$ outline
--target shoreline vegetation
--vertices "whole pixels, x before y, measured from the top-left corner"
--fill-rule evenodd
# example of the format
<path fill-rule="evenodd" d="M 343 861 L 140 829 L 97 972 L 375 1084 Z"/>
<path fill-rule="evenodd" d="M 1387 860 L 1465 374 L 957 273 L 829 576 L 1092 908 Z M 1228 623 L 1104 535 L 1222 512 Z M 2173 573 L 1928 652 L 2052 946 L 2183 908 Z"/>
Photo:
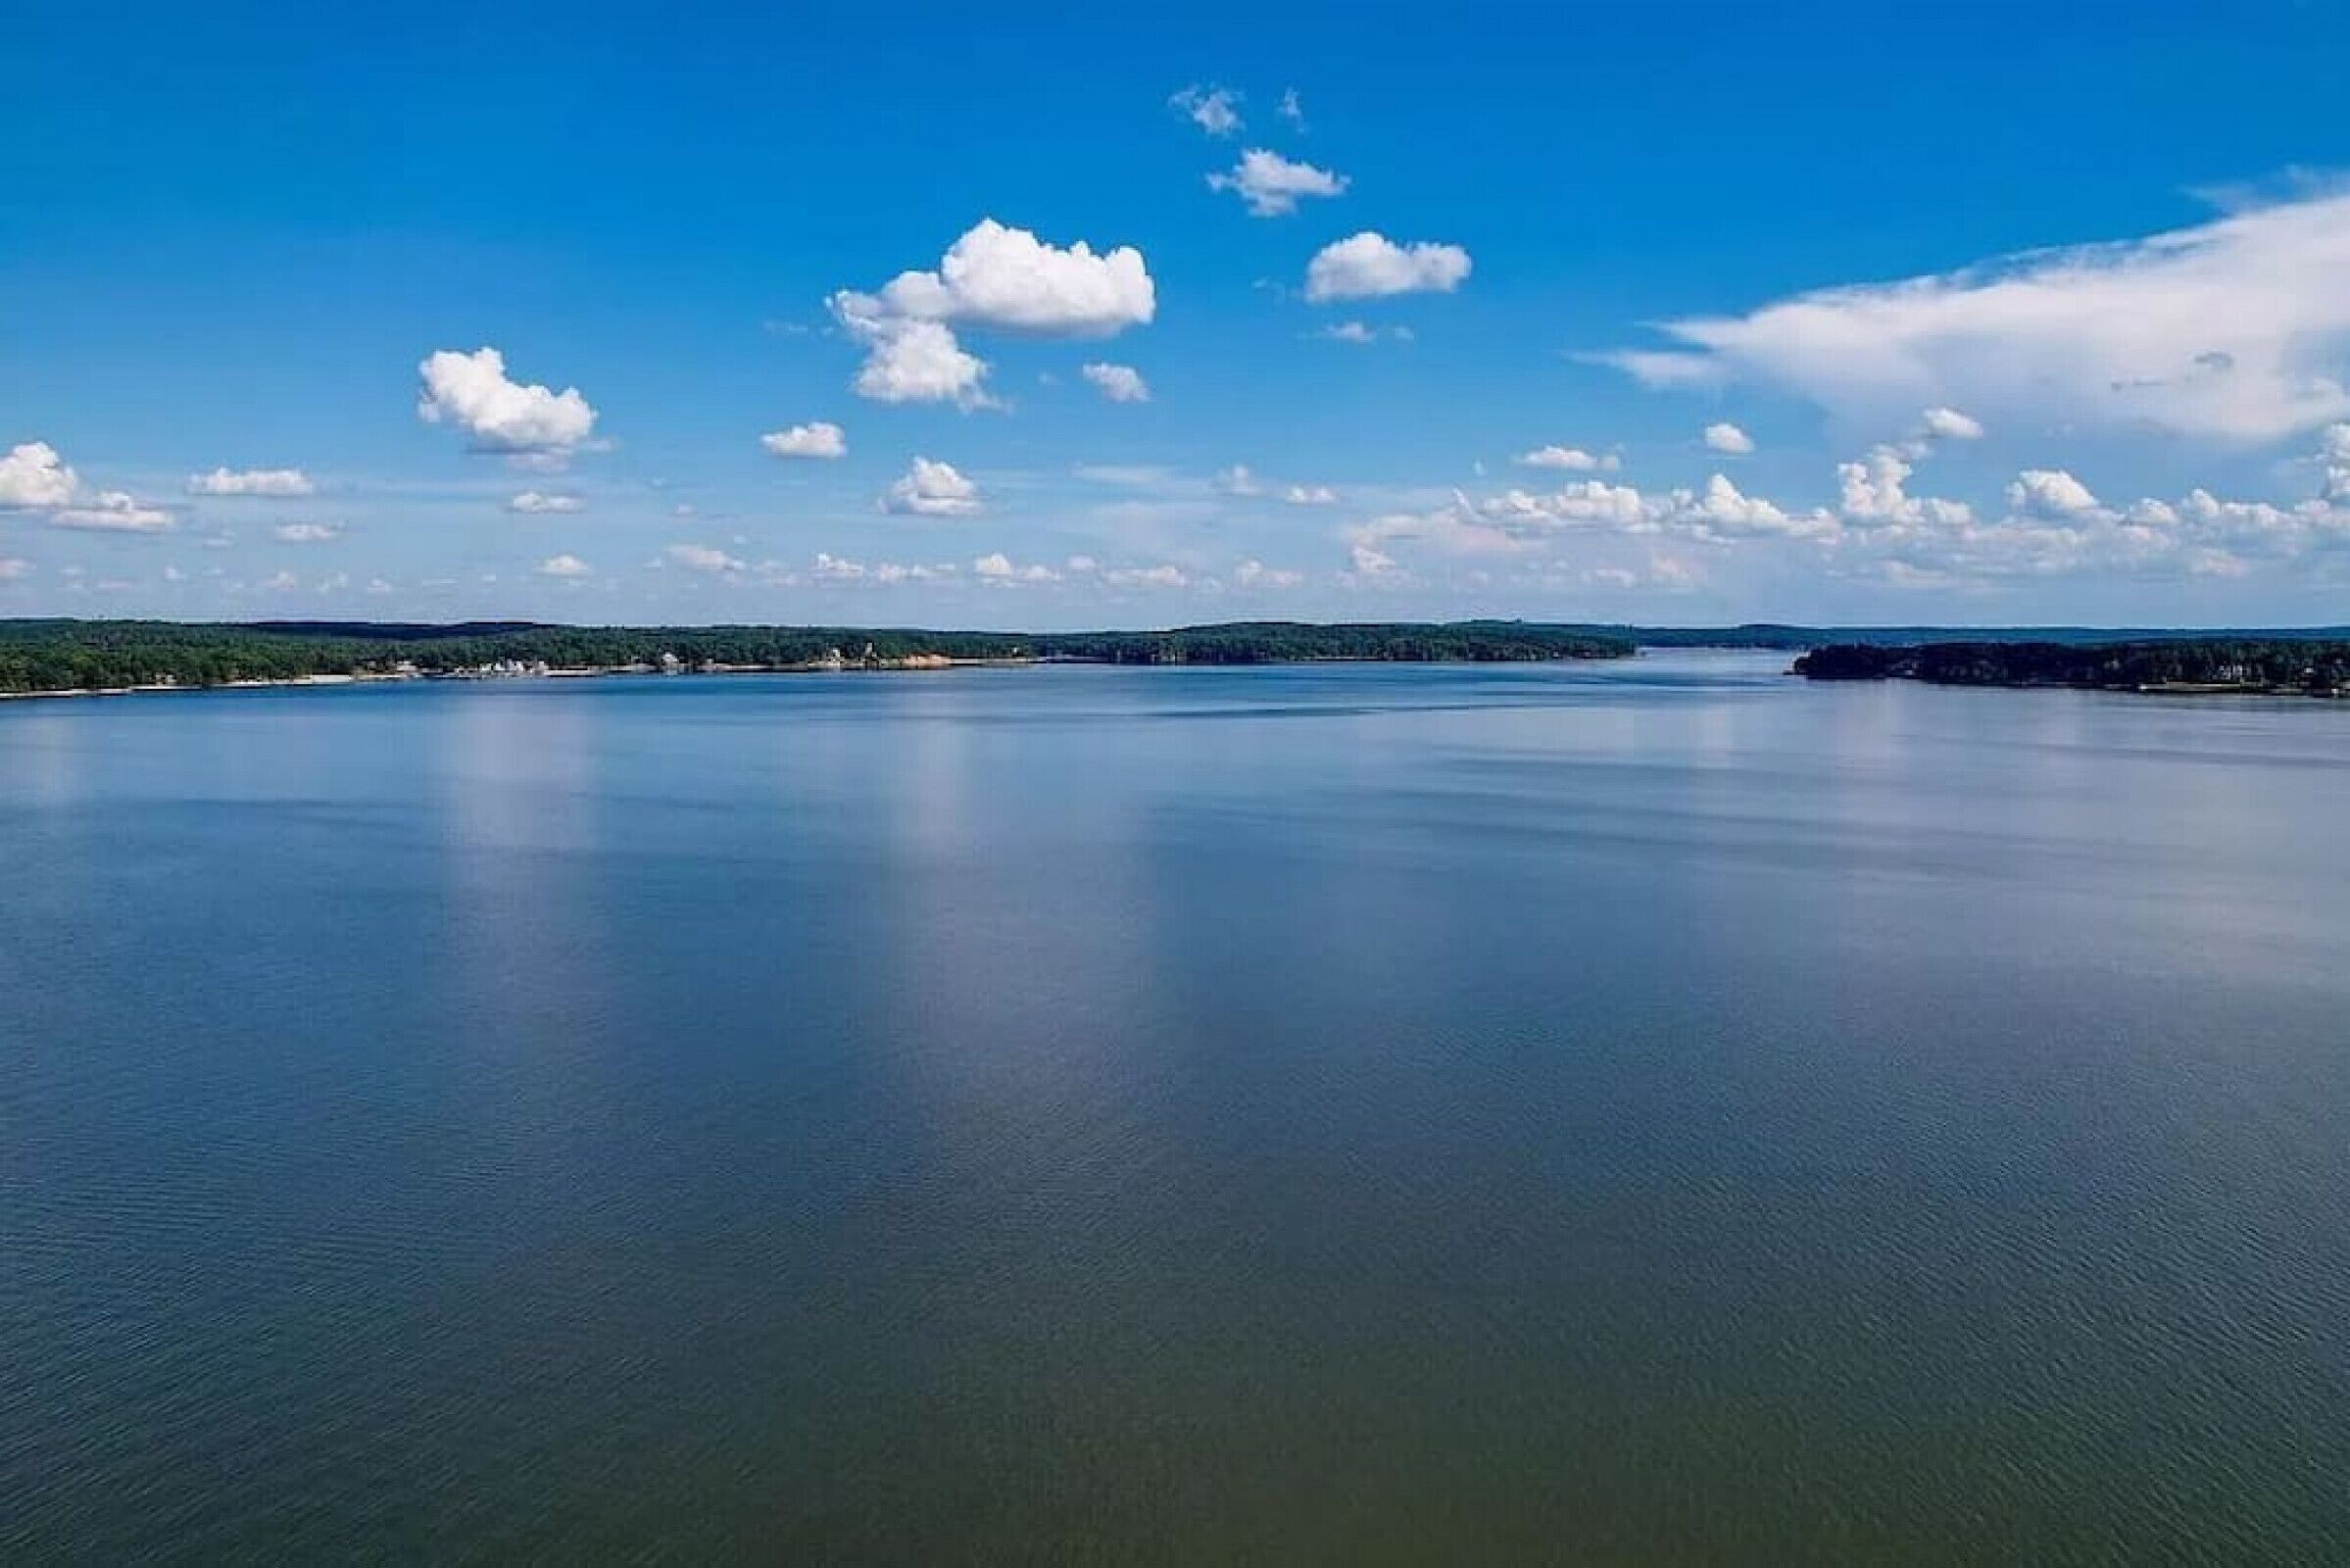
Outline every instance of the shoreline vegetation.
<path fill-rule="evenodd" d="M 415 680 L 573 678 L 617 674 L 880 671 L 1056 663 L 1241 665 L 1322 662 L 1523 662 L 1631 657 L 1638 646 L 1618 630 L 1507 621 L 1320 624 L 1250 621 L 1151 631 L 1020 633 L 788 626 L 590 627 L 515 622 L 451 624 L 317 622 L 193 623 L 51 619 L 0 621 L 0 696 L 62 696 Z"/>
<path fill-rule="evenodd" d="M 1955 641 L 1894 646 L 1873 643 L 1840 643 L 1820 647 L 1794 660 L 1791 672 L 1817 682 L 1905 680 L 1939 685 L 2013 688 L 2045 687 L 2172 695 L 2284 695 L 2338 699 L 2350 697 L 2350 638 L 2334 634 L 2296 636 L 2270 634 L 2153 639 L 2082 645 L 2043 641 Z"/>
<path fill-rule="evenodd" d="M 1508 621 L 1313 623 L 1282 621 L 1232 622 L 1158 630 L 1030 633 L 886 628 L 761 626 L 592 627 L 518 621 L 450 623 L 300 621 L 219 622 L 50 619 L 0 620 L 0 697 L 73 696 L 429 680 L 581 678 L 615 674 L 898 671 L 1054 663 L 1245 665 L 1337 662 L 1527 662 L 1629 658 L 1643 648 L 1716 648 L 1795 652 L 1790 673 L 1819 681 L 1911 680 L 1945 685 L 2050 687 L 2164 693 L 2350 696 L 2350 628 L 2170 631 L 2055 628 L 1810 627 L 1766 622 L 1713 628 Z"/>

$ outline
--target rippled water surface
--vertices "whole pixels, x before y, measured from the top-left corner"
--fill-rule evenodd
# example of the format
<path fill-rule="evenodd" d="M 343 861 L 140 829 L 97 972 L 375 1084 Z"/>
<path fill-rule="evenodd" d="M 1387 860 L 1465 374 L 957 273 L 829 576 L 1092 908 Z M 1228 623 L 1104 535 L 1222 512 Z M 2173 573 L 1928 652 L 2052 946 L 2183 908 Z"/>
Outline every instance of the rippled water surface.
<path fill-rule="evenodd" d="M 1771 659 L 1711 655 L 1545 668 L 1054 669 L 282 691 L 0 705 L 0 1559 L 408 1556 L 821 1560 L 2343 1560 L 2350 1526 L 2350 708 L 1797 684 Z"/>

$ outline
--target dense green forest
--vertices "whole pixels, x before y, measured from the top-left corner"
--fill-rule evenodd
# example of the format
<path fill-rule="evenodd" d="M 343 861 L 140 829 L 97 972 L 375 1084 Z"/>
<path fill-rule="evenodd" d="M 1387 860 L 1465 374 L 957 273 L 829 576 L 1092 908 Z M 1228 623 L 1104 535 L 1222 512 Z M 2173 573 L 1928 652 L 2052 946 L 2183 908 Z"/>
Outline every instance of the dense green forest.
<path fill-rule="evenodd" d="M 2188 687 L 2336 695 L 2350 690 L 2350 640 L 2304 640 L 2258 637 L 2146 640 L 2082 646 L 2051 642 L 1945 642 L 1903 647 L 1875 644 L 1840 644 L 1821 648 L 1796 660 L 1795 672 L 1816 680 L 1908 679 L 1947 685 L 2001 686 L 2054 686 L 2129 690 Z"/>
<path fill-rule="evenodd" d="M 1155 631 L 1043 633 L 789 626 L 587 627 L 514 621 L 454 623 L 278 621 L 243 623 L 32 619 L 0 621 L 0 693 L 171 685 L 191 686 L 357 674 L 456 675 L 501 664 L 602 669 L 644 666 L 800 668 L 840 657 L 848 667 L 884 666 L 926 659 L 1231 665 L 1338 660 L 1403 662 L 1524 662 L 1626 657 L 1641 646 L 1811 650 L 1795 662 L 1796 672 L 1817 679 L 1911 679 L 1948 684 L 2126 688 L 2182 686 L 2333 692 L 2350 689 L 2350 630 L 2119 633 L 2077 628 L 1969 630 L 1962 637 L 1933 628 L 1832 629 L 1771 624 L 1714 628 L 1667 628 L 1484 620 L 1443 623 L 1234 622 Z"/>
<path fill-rule="evenodd" d="M 476 622 L 441 626 L 407 623 L 266 622 L 241 624 L 51 619 L 0 621 L 0 692 L 31 692 L 171 684 L 196 686 L 322 675 L 465 672 L 508 662 L 576 668 L 661 665 L 666 657 L 688 666 L 802 667 L 839 656 L 851 666 L 883 665 L 914 659 L 1080 661 L 1100 662 L 1242 664 L 1321 660 L 1510 662 L 1625 657 L 1635 651 L 1630 639 L 1586 628 L 1500 621 L 1317 625 L 1284 622 L 1233 623 L 1162 631 L 1034 634 L 884 628 L 744 626 L 667 627 L 587 627 L 509 622 Z"/>

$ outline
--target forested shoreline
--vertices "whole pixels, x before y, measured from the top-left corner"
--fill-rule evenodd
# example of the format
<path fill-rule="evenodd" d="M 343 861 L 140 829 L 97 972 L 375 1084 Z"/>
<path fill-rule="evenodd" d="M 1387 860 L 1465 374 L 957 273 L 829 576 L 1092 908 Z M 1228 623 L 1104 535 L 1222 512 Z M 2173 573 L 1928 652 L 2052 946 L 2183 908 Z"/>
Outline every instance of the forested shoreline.
<path fill-rule="evenodd" d="M 2220 637 L 2079 645 L 2043 642 L 1954 641 L 1902 647 L 1878 644 L 1836 644 L 1816 649 L 1794 661 L 1794 672 L 1816 681 L 1913 680 L 1945 686 L 2062 687 L 2099 690 L 2290 693 L 2331 697 L 2350 694 L 2350 640 Z"/>
<path fill-rule="evenodd" d="M 1316 623 L 1279 621 L 1234 622 L 1156 630 L 1032 633 L 779 625 L 601 627 L 508 621 L 449 623 L 293 621 L 220 623 L 57 619 L 0 620 L 0 694 L 210 687 L 251 683 L 629 671 L 884 669 L 979 662 L 1239 665 L 1322 662 L 1513 662 L 1627 658 L 1641 648 L 1718 647 L 1794 651 L 1793 673 L 1818 681 L 1906 679 L 1947 685 L 2350 694 L 2350 630 L 2130 634 L 2076 628 L 1987 628 L 1957 636 L 1918 627 L 1845 631 L 1767 623 L 1703 629 L 1507 621 Z"/>
<path fill-rule="evenodd" d="M 978 662 L 1079 662 L 1125 664 L 1249 664 L 1321 661 L 1516 662 L 1628 657 L 1637 650 L 1631 638 L 1590 628 L 1502 621 L 1327 624 L 1247 622 L 1173 629 L 1043 634 L 889 628 L 762 626 L 592 627 L 514 622 L 453 624 L 303 622 L 197 623 L 50 619 L 0 622 L 0 693 L 214 686 L 327 678 L 422 678 L 551 670 L 893 668 Z"/>

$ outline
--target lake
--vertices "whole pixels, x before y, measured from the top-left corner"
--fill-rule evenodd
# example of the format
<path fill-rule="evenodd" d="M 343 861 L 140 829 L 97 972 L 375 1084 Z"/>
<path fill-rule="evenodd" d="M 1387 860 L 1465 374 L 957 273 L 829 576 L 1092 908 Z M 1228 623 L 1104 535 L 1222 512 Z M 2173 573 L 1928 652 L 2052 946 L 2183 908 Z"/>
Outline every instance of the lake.
<path fill-rule="evenodd" d="M 2350 1552 L 2350 707 L 1797 682 L 1781 656 L 1679 654 L 1534 667 L 1058 668 L 377 686 L 0 704 L 0 1559 L 376 1557 L 841 1561 L 2314 1561 Z"/>

